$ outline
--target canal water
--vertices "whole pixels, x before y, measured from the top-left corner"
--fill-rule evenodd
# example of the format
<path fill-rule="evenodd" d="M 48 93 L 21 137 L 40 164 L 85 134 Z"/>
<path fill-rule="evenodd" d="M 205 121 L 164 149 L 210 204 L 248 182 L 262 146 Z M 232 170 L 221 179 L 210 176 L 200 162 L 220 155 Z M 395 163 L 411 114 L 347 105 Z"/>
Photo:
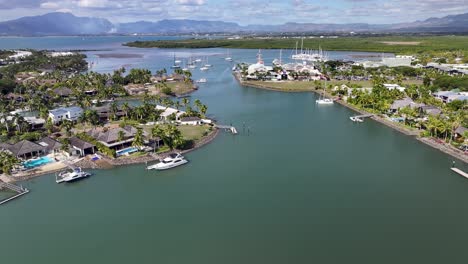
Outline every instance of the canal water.
<path fill-rule="evenodd" d="M 205 73 L 195 70 L 193 79 L 207 78 L 208 82 L 191 96 L 208 105 L 208 112 L 224 124 L 233 124 L 241 134 L 235 136 L 223 133 L 210 144 L 185 156 L 191 161 L 188 165 L 164 172 L 145 171 L 144 164 L 96 171 L 93 177 L 71 184 L 57 185 L 52 174 L 23 183 L 31 193 L 0 208 L 0 250 L 2 263 L 291 263 L 465 263 L 468 256 L 465 246 L 468 240 L 468 181 L 449 171 L 452 158 L 376 122 L 352 123 L 349 119 L 353 112 L 339 105 L 315 106 L 316 95 L 309 93 L 282 93 L 238 86 L 231 73 L 232 64 L 223 60 L 225 49 L 193 50 L 143 50 L 119 47 L 112 39 L 106 51 L 88 52 L 89 60 L 96 61 L 94 70 L 106 72 L 123 65 L 131 67 L 147 67 L 153 70 L 171 66 L 174 54 L 178 57 L 207 57 L 213 68 Z M 230 50 L 231 56 L 237 61 L 255 62 L 256 50 Z M 143 54 L 141 58 L 97 58 L 100 52 L 114 53 Z M 279 55 L 278 51 L 261 51 L 267 63 Z M 329 53 L 338 58 L 348 58 L 353 52 Z M 61 43 L 68 43 L 69 39 L 60 39 Z"/>

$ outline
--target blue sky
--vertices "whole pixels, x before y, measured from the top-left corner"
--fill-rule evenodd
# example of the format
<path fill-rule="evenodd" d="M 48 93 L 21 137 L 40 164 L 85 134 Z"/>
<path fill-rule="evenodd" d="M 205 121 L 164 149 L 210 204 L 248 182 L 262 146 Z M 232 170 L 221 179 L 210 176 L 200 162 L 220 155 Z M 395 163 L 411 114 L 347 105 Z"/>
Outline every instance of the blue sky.
<path fill-rule="evenodd" d="M 38 15 L 56 11 L 69 12 L 79 16 L 105 17 L 113 22 L 124 22 L 144 20 L 155 21 L 163 19 L 186 19 L 209 20 L 220 20 L 238 23 L 242 25 L 251 24 L 279 24 L 287 22 L 332 23 L 390 23 L 409 22 L 428 18 L 468 12 L 468 0 L 327 0 L 318 1 L 314 0 L 271 0 L 267 1 L 255 0 L 0 0 L 0 20 L 9 20 L 24 16 Z"/>

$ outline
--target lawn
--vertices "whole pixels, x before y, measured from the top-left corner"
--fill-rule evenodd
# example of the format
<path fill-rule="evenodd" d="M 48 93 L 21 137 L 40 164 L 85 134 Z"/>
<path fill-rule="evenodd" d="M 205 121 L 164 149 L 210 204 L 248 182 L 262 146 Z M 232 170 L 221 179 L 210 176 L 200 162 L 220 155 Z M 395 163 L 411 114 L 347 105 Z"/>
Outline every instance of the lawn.
<path fill-rule="evenodd" d="M 192 140 L 196 141 L 201 139 L 204 135 L 204 133 L 208 132 L 210 128 L 211 127 L 206 125 L 204 126 L 199 126 L 183 125 L 179 125 L 178 128 L 181 132 L 185 140 Z"/>

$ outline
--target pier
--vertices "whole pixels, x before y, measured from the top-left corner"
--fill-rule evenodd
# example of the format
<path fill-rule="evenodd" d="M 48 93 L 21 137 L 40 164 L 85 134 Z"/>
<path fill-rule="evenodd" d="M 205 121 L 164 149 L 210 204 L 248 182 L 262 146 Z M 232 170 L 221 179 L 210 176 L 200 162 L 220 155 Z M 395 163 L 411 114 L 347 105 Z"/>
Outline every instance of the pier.
<path fill-rule="evenodd" d="M 222 125 L 215 125 L 215 127 L 221 129 L 225 129 L 227 131 L 231 132 L 233 134 L 238 134 L 238 133 L 235 127 L 234 126 Z"/>
<path fill-rule="evenodd" d="M 12 191 L 16 193 L 14 196 L 7 198 L 4 199 L 0 201 L 0 205 L 6 203 L 19 197 L 27 193 L 29 193 L 29 190 L 21 186 L 17 186 L 9 183 L 4 182 L 0 182 L 0 190 L 5 189 Z"/>
<path fill-rule="evenodd" d="M 468 173 L 465 172 L 460 169 L 453 167 L 452 166 L 451 170 L 460 175 L 466 178 L 468 178 Z"/>

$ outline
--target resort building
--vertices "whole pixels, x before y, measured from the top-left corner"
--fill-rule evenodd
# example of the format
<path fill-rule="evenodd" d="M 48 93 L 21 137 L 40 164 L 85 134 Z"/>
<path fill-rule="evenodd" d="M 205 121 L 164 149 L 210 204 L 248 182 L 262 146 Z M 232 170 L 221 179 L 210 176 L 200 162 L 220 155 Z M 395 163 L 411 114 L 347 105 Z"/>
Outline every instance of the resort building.
<path fill-rule="evenodd" d="M 90 143 L 80 139 L 76 137 L 71 137 L 69 140 L 71 148 L 75 150 L 73 154 L 77 154 L 80 156 L 84 156 L 90 154 L 94 154 L 96 150 L 96 146 Z"/>
<path fill-rule="evenodd" d="M 117 111 L 114 113 L 113 113 L 112 109 L 110 105 L 104 105 L 106 106 L 96 107 L 92 107 L 91 109 L 96 111 L 99 116 L 100 119 L 103 120 L 110 120 L 114 114 L 118 119 L 119 118 L 125 116 L 125 112 L 123 111 L 121 106 L 119 106 L 117 107 Z"/>
<path fill-rule="evenodd" d="M 65 98 L 66 98 L 72 95 L 73 93 L 73 92 L 70 88 L 66 87 L 59 87 L 52 90 L 54 94 L 55 94 L 60 97 Z"/>
<path fill-rule="evenodd" d="M 0 145 L 0 149 L 6 151 L 8 151 L 18 158 L 28 159 L 31 158 L 38 157 L 42 156 L 46 154 L 46 147 L 43 146 L 39 144 L 27 140 L 23 140 L 15 144 L 1 143 Z"/>
<path fill-rule="evenodd" d="M 76 121 L 82 114 L 83 113 L 83 109 L 79 107 L 75 106 L 71 107 L 66 107 L 54 109 L 49 111 L 49 116 L 54 124 L 56 124 L 64 120 Z"/>
<path fill-rule="evenodd" d="M 249 66 L 247 72 L 249 76 L 250 76 L 256 77 L 256 74 L 261 73 L 268 73 L 268 72 L 273 70 L 273 67 L 269 66 L 265 66 L 262 57 L 260 50 L 259 53 L 257 55 L 257 63 L 253 64 Z"/>

